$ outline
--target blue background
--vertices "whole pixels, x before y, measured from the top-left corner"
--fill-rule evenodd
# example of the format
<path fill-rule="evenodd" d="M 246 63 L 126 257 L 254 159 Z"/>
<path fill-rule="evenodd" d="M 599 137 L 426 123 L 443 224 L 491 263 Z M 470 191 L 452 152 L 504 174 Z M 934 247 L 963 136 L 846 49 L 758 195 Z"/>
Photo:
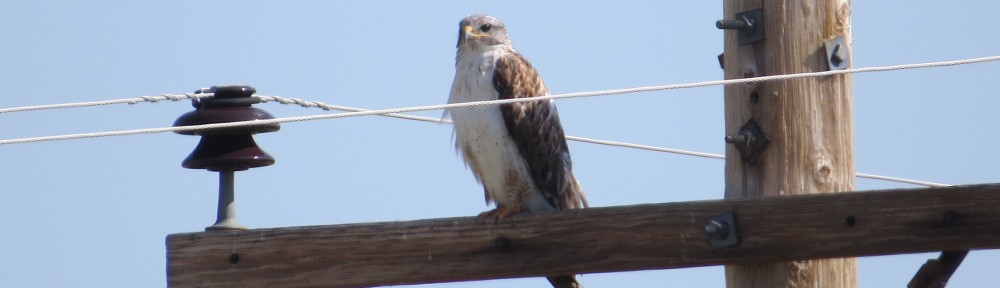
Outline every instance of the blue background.
<path fill-rule="evenodd" d="M 490 13 L 505 21 L 517 48 L 539 68 L 553 94 L 713 80 L 723 77 L 715 56 L 722 52 L 722 33 L 713 24 L 722 17 L 721 1 L 641 2 L 576 1 L 572 4 L 529 1 L 438 2 L 415 1 L 3 1 L 0 7 L 0 107 L 100 100 L 185 92 L 212 85 L 251 84 L 263 95 L 276 95 L 372 109 L 445 103 L 452 79 L 458 20 L 472 13 Z M 0 146 L 0 287 L 165 287 L 165 235 L 200 230 L 215 220 L 217 175 L 179 166 L 198 141 L 196 137 L 165 133 L 157 134 Z M 284 124 L 280 132 L 257 135 L 257 142 L 279 161 L 275 165 L 236 174 L 239 222 L 250 227 L 274 227 L 470 216 L 485 210 L 482 192 L 453 149 L 451 126 L 379 117 L 360 117 Z M 857 171 L 953 184 L 997 182 L 998 145 L 996 76 L 1000 63 L 855 75 L 855 138 Z M 862 67 L 1000 55 L 1000 43 L 994 28 L 1000 1 L 854 1 L 853 6 L 854 66 Z M 567 134 L 714 153 L 724 153 L 722 87 L 714 87 L 558 101 Z M 571 142 L 575 170 L 595 207 L 723 198 L 723 161 Z M 167 126 L 192 107 L 188 101 L 0 114 L 0 139 Z M 583 275 L 587 287 L 724 287 L 722 267 Z M 924 261 L 936 253 L 860 258 L 860 287 L 902 287 Z M 998 251 L 974 251 L 956 273 L 950 287 L 983 287 L 992 284 L 1000 258 Z M 542 278 L 426 285 L 436 287 L 548 287 Z M 320 110 L 271 103 L 256 106 L 280 117 L 325 113 Z M 912 185 L 859 179 L 858 190 L 907 187 Z M 440 110 L 415 114 L 439 118 Z"/>

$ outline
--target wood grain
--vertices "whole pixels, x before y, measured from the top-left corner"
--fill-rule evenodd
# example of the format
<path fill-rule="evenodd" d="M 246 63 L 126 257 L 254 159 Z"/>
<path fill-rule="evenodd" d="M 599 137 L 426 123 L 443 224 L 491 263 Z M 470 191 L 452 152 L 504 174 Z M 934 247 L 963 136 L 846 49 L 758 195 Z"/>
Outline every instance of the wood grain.
<path fill-rule="evenodd" d="M 878 255 L 964 249 L 1000 248 L 1000 185 L 980 185 L 976 186 L 829 194 L 820 194 L 595 208 L 558 212 L 516 215 L 498 222 L 469 217 L 394 222 L 222 231 L 174 234 L 167 237 L 167 276 L 170 287 L 349 287 L 444 282 L 564 274 L 676 268 L 712 265 L 763 263 L 835 257 Z M 740 239 L 738 246 L 712 249 L 702 229 L 711 216 L 734 210 Z M 954 216 L 945 221 L 946 210 Z"/>
<path fill-rule="evenodd" d="M 725 88 L 726 134 L 733 135 L 751 118 L 762 127 L 770 142 L 755 161 L 744 161 L 732 144 L 727 146 L 726 175 L 726 198 L 732 198 L 853 191 L 855 182 L 852 109 L 852 76 L 846 74 L 828 77 L 764 82 L 752 85 L 730 85 Z M 725 76 L 729 79 L 823 71 L 829 70 L 826 59 L 825 40 L 844 34 L 849 51 L 851 41 L 850 0 L 726 0 L 724 4 L 724 17 L 732 20 L 737 12 L 763 8 L 766 40 L 749 45 L 739 45 L 735 32 L 727 31 L 725 38 Z M 856 287 L 856 261 L 852 259 L 823 259 L 825 260 L 730 266 L 726 267 L 728 288 L 771 287 L 816 287 L 849 288 Z M 849 243 L 815 243 L 815 245 L 845 245 Z"/>

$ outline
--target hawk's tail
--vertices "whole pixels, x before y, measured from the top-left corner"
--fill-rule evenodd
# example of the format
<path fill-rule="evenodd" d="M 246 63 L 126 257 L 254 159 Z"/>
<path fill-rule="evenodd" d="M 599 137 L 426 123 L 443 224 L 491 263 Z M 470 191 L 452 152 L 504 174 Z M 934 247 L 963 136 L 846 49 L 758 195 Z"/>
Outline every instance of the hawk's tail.
<path fill-rule="evenodd" d="M 576 279 L 575 275 L 562 275 L 560 276 L 547 276 L 548 281 L 551 283 L 554 288 L 581 288 L 583 287 Z"/>
<path fill-rule="evenodd" d="M 569 190 L 573 194 L 575 199 L 571 200 L 574 202 L 574 208 L 589 208 L 589 203 L 587 199 L 586 194 L 582 186 L 576 178 L 575 176 L 571 175 L 572 185 Z M 582 207 L 578 206 L 577 207 L 577 203 L 582 204 Z"/>
<path fill-rule="evenodd" d="M 577 181 L 576 177 L 570 174 L 570 185 L 568 193 L 571 197 L 570 199 L 571 207 L 576 209 L 583 208 L 589 208 L 589 204 L 585 193 L 581 184 Z M 557 276 L 547 276 L 546 278 L 554 288 L 582 288 L 583 286 L 579 283 L 574 275 L 561 275 Z"/>

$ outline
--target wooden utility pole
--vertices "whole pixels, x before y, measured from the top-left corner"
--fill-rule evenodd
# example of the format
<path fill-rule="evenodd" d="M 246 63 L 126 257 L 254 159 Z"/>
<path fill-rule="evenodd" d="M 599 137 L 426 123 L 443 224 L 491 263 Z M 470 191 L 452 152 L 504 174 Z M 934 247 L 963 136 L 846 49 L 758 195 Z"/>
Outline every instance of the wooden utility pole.
<path fill-rule="evenodd" d="M 853 150 L 851 75 L 768 82 L 749 85 L 730 85 L 725 88 L 726 134 L 731 145 L 727 145 L 725 197 L 733 198 L 854 191 L 855 170 Z M 850 0 L 725 0 L 723 18 L 743 21 L 747 17 L 736 17 L 738 13 L 760 8 L 764 18 L 752 22 L 750 29 L 763 29 L 763 39 L 754 40 L 740 39 L 741 30 L 727 30 L 725 34 L 724 69 L 727 79 L 831 70 L 826 42 L 839 36 L 843 37 L 834 62 L 836 66 L 849 65 L 851 42 Z M 856 262 L 854 258 L 832 259 L 726 266 L 727 287 L 856 287 Z M 850 245 L 850 243 L 814 243 L 818 246 L 833 245 Z M 751 240 L 756 235 L 740 235 L 741 240 Z M 735 221 L 739 224 L 739 210 Z M 797 237 L 793 232 L 786 237 Z"/>

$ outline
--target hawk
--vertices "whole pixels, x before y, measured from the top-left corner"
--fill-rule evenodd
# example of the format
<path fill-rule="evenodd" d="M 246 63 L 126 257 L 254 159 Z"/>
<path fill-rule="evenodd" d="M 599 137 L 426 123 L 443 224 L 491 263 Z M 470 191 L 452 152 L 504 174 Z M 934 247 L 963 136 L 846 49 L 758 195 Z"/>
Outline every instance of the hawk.
<path fill-rule="evenodd" d="M 481 213 L 480 217 L 495 217 L 499 220 L 516 213 L 586 208 L 588 204 L 581 186 L 573 174 L 571 157 L 557 110 L 552 99 L 508 104 L 454 108 L 447 111 L 454 123 L 455 142 L 456 148 L 479 183 L 483 185 L 487 204 L 495 201 L 496 209 Z M 495 17 L 484 15 L 472 15 L 461 20 L 457 47 L 456 72 L 448 102 L 452 103 L 545 96 L 549 93 L 540 75 L 528 60 L 514 49 L 505 25 Z M 580 287 L 573 275 L 547 277 L 554 287 Z"/>

